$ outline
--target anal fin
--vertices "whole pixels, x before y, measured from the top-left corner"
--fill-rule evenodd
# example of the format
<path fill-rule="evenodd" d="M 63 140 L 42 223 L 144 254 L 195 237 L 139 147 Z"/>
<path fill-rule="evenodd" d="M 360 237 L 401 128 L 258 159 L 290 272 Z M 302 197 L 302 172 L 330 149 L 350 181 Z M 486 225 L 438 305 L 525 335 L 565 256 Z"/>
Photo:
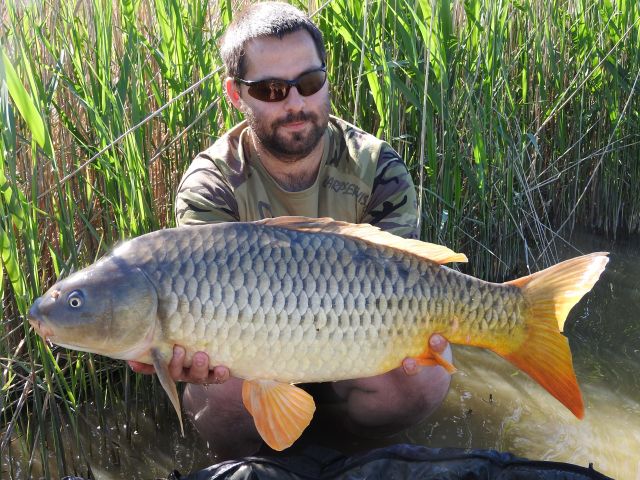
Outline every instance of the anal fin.
<path fill-rule="evenodd" d="M 243 382 L 242 393 L 243 403 L 253 417 L 257 430 L 263 439 L 272 449 L 280 451 L 289 447 L 297 440 L 311 421 L 315 410 L 315 404 L 312 396 L 303 390 L 293 385 L 271 380 L 247 380 Z"/>
<path fill-rule="evenodd" d="M 415 358 L 418 365 L 423 366 L 441 366 L 450 374 L 454 374 L 458 369 L 446 359 L 439 353 L 432 351 L 428 346 L 423 353 Z"/>

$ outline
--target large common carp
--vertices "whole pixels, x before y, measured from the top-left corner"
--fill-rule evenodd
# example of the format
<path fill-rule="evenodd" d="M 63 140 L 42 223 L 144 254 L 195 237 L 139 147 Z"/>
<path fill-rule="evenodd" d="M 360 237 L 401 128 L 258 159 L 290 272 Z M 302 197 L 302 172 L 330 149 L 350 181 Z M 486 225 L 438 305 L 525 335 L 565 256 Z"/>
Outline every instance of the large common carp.
<path fill-rule="evenodd" d="M 312 418 L 315 407 L 312 397 L 293 383 L 330 381 L 378 375 L 399 366 L 405 357 L 416 357 L 420 364 L 441 364 L 450 371 L 455 368 L 428 348 L 429 335 L 439 332 L 452 343 L 488 348 L 521 368 L 581 419 L 585 410 L 574 372 L 567 339 L 560 333 L 569 310 L 591 289 L 608 262 L 607 253 L 595 253 L 568 260 L 538 273 L 502 284 L 489 283 L 444 267 L 443 263 L 466 261 L 466 257 L 441 246 L 398 237 L 371 226 L 299 217 L 282 217 L 255 222 L 210 224 L 157 231 L 123 243 L 101 261 L 56 283 L 29 311 L 29 320 L 41 336 L 59 345 L 121 359 L 152 363 L 180 418 L 179 398 L 167 367 L 175 344 L 186 347 L 186 365 L 195 351 L 207 351 L 212 365 L 226 365 L 234 376 L 243 378 L 243 400 L 265 442 L 275 449 L 285 449 L 299 437 Z"/>

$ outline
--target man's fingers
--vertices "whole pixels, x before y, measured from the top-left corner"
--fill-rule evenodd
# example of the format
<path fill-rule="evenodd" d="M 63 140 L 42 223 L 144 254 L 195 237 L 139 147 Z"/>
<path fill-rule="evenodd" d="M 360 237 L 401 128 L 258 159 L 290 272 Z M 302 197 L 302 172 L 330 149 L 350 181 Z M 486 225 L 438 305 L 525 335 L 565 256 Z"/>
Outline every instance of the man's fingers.
<path fill-rule="evenodd" d="M 421 358 L 419 363 L 415 358 L 407 357 L 402 361 L 402 368 L 406 375 L 412 376 L 415 375 L 421 371 L 422 367 L 427 366 L 435 366 L 440 363 L 434 357 Z M 436 333 L 429 338 L 429 350 L 434 353 L 440 355 L 448 348 L 448 342 L 445 337 Z"/>
<path fill-rule="evenodd" d="M 207 354 L 203 352 L 197 352 L 193 355 L 190 368 L 184 368 L 186 353 L 184 348 L 180 346 L 174 346 L 173 355 L 168 366 L 170 374 L 174 381 L 183 381 L 196 384 L 218 384 L 226 382 L 230 377 L 230 372 L 228 368 L 223 366 L 217 366 L 211 370 L 209 368 L 209 358 Z M 135 361 L 128 361 L 129 366 L 135 373 L 151 374 L 155 373 L 154 366 Z"/>
<path fill-rule="evenodd" d="M 183 376 L 184 362 L 186 352 L 184 348 L 179 346 L 174 346 L 173 351 L 173 355 L 168 366 L 171 377 L 176 381 L 183 380 L 184 374 Z"/>
<path fill-rule="evenodd" d="M 431 336 L 429 340 L 429 348 L 435 352 L 440 354 L 444 352 L 448 345 L 446 338 L 441 335 L 436 333 Z"/>
<path fill-rule="evenodd" d="M 406 375 L 412 376 L 417 374 L 419 372 L 420 368 L 417 362 L 414 358 L 409 357 L 404 359 L 402 363 L 402 367 Z"/>
<path fill-rule="evenodd" d="M 191 366 L 189 370 L 189 374 L 187 380 L 192 383 L 207 383 L 210 372 L 209 369 L 209 359 L 207 354 L 203 352 L 196 352 L 193 356 Z"/>
<path fill-rule="evenodd" d="M 223 366 L 216 366 L 212 372 L 211 371 L 210 378 L 212 379 L 211 383 L 221 384 L 227 381 L 230 377 L 230 373 L 228 368 Z"/>

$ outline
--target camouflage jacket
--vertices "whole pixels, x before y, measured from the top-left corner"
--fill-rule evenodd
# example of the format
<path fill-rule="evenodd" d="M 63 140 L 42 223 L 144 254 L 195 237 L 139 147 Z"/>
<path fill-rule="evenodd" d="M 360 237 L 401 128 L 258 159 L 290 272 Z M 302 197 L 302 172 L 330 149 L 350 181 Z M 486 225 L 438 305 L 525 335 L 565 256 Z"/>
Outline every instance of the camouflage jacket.
<path fill-rule="evenodd" d="M 403 161 L 390 145 L 342 120 L 332 116 L 323 140 L 325 144 L 318 175 L 314 184 L 303 191 L 291 192 L 283 190 L 263 167 L 249 139 L 247 123 L 243 122 L 233 128 L 195 158 L 183 177 L 176 198 L 176 220 L 178 225 L 228 221 L 251 221 L 269 217 L 288 215 L 300 215 L 312 217 L 329 217 L 354 223 L 369 223 L 401 236 L 417 238 L 417 207 L 415 187 Z"/>

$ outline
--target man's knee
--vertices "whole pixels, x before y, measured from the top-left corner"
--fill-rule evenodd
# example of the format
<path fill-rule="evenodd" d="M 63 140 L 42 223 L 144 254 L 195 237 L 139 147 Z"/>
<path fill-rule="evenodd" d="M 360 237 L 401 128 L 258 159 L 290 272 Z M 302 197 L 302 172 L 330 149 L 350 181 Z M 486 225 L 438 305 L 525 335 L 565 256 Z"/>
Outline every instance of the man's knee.
<path fill-rule="evenodd" d="M 258 450 L 262 443 L 261 439 L 255 427 L 253 419 L 243 405 L 241 397 L 241 380 L 232 379 L 222 384 L 205 386 L 192 384 L 186 386 L 183 396 L 183 407 L 199 434 L 209 445 L 212 450 L 221 458 L 230 458 L 252 454 Z"/>
<path fill-rule="evenodd" d="M 442 367 L 425 367 L 417 375 L 407 376 L 401 368 L 371 379 L 363 379 L 336 385 L 336 391 L 347 403 L 348 420 L 352 429 L 357 432 L 368 435 L 384 435 L 398 432 L 427 418 L 441 405 L 448 391 L 451 377 Z M 450 360 L 450 352 L 446 352 Z"/>

